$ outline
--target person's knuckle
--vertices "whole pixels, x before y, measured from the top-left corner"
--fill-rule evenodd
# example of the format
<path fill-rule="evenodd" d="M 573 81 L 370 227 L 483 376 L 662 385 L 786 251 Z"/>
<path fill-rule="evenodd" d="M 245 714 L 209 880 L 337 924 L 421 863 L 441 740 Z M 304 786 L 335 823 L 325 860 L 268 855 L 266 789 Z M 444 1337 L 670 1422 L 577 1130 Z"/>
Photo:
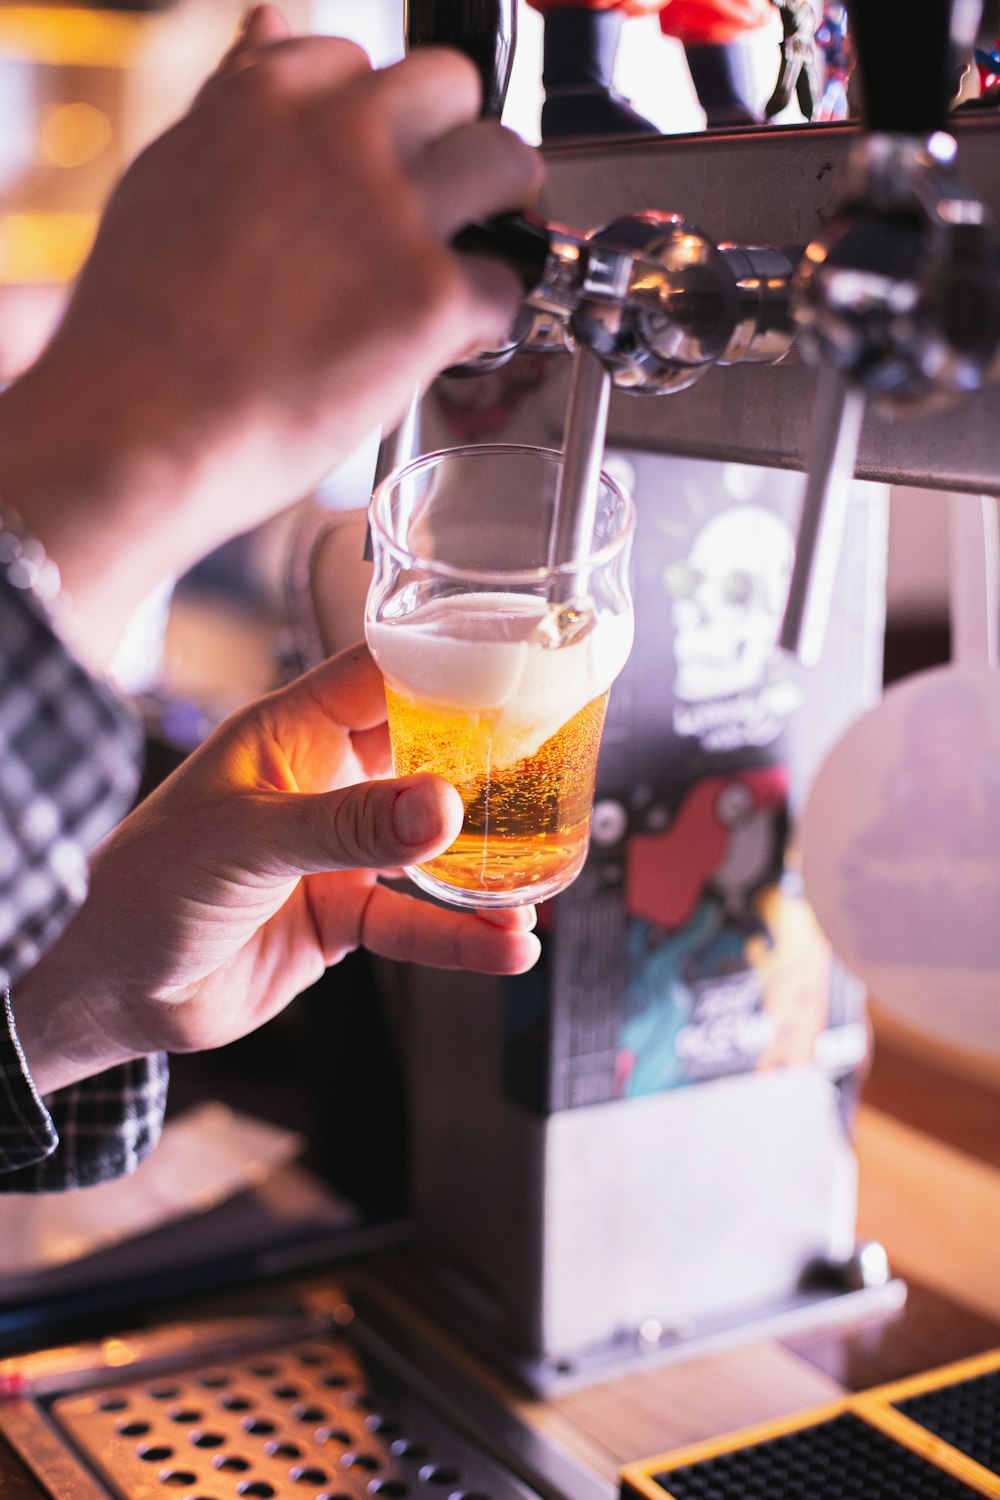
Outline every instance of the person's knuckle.
<path fill-rule="evenodd" d="M 372 76 L 374 72 L 370 58 L 364 47 L 358 42 L 350 38 L 342 37 L 328 37 L 323 39 L 323 44 L 331 57 L 347 70 L 353 70 L 357 76 L 366 77 Z"/>
<path fill-rule="evenodd" d="M 491 163 L 497 171 L 504 170 L 513 177 L 530 179 L 535 176 L 540 159 L 538 152 L 513 131 L 493 121 L 482 121 L 482 138 L 490 154 Z"/>
<path fill-rule="evenodd" d="M 440 928 L 435 935 L 434 952 L 429 961 L 433 967 L 447 970 L 454 969 L 465 969 L 474 967 L 475 943 L 471 941 L 466 918 L 457 914 L 451 914 L 451 920 Z"/>
<path fill-rule="evenodd" d="M 366 863 L 373 855 L 377 847 L 378 822 L 375 791 L 374 787 L 361 785 L 337 802 L 334 813 L 334 833 L 337 845 L 347 863 L 358 865 Z"/>
<path fill-rule="evenodd" d="M 451 969 L 470 969 L 475 967 L 468 945 L 462 936 L 456 934 L 452 938 L 442 960 L 442 966 Z"/>

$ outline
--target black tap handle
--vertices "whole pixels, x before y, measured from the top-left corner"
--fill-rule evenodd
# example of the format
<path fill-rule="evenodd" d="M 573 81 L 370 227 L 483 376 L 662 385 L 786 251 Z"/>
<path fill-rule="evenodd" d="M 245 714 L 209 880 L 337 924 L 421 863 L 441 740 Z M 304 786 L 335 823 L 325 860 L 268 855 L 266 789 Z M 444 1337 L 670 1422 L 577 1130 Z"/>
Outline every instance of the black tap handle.
<path fill-rule="evenodd" d="M 863 94 L 865 122 L 869 130 L 925 136 L 944 127 L 948 108 L 958 89 L 958 68 L 970 60 L 981 7 L 975 0 L 923 0 L 916 6 L 909 0 L 847 0 L 848 16 Z"/>
<path fill-rule="evenodd" d="M 506 214 L 482 221 L 475 221 L 467 225 L 454 237 L 453 244 L 456 249 L 465 253 L 491 255 L 507 262 L 521 279 L 526 293 L 534 291 L 544 275 L 551 242 L 551 232 L 545 225 L 516 214 Z"/>
<path fill-rule="evenodd" d="M 407 52 L 418 45 L 438 44 L 454 47 L 469 56 L 479 70 L 483 91 L 482 116 L 500 118 L 510 77 L 516 41 L 517 0 L 404 0 L 404 38 Z M 520 278 L 527 294 L 534 290 L 544 275 L 551 239 L 550 231 L 543 225 L 513 213 L 467 224 L 454 238 L 454 247 L 463 253 L 492 255 L 507 262 Z"/>
<path fill-rule="evenodd" d="M 475 63 L 480 75 L 483 91 L 482 116 L 500 118 L 509 82 L 516 40 L 517 0 L 405 0 L 404 31 L 406 49 L 427 44 L 447 45 L 463 52 Z"/>

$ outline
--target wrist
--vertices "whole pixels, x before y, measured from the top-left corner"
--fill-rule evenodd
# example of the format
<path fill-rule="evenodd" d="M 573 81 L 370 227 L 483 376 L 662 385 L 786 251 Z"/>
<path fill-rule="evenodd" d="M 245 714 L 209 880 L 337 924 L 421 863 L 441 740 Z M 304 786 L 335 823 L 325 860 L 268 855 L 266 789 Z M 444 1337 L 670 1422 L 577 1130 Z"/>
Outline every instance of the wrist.
<path fill-rule="evenodd" d="M 0 395 L 0 506 L 13 520 L 13 527 L 35 539 L 58 570 L 64 591 L 72 601 L 75 626 L 71 642 L 91 669 L 108 666 L 130 617 L 146 598 L 184 562 L 183 527 L 167 524 L 186 482 L 181 459 L 158 440 L 152 420 L 142 418 L 142 381 L 137 381 L 127 400 L 82 369 L 74 378 L 72 360 L 56 359 L 51 370 L 46 357 Z"/>
<path fill-rule="evenodd" d="M 58 946 L 17 982 L 12 997 L 19 1042 L 33 1082 L 40 1095 L 46 1095 L 146 1054 L 143 1049 L 130 1046 L 119 1036 L 115 1020 L 119 1010 L 106 990 L 100 999 L 89 998 L 80 983 L 81 966 L 61 963 Z"/>

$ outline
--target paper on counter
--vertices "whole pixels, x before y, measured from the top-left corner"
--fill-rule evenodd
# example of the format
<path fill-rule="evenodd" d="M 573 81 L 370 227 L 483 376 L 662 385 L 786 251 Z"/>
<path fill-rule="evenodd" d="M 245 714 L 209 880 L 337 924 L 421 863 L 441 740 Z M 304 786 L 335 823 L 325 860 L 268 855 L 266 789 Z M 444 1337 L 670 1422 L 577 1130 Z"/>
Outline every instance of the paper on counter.
<path fill-rule="evenodd" d="M 218 1102 L 206 1102 L 167 1122 L 159 1143 L 133 1174 L 118 1180 L 65 1193 L 8 1195 L 0 1203 L 0 1292 L 3 1279 L 40 1272 L 79 1259 L 188 1216 L 200 1214 L 240 1192 L 259 1185 L 301 1153 L 305 1143 L 301 1135 L 239 1113 Z"/>

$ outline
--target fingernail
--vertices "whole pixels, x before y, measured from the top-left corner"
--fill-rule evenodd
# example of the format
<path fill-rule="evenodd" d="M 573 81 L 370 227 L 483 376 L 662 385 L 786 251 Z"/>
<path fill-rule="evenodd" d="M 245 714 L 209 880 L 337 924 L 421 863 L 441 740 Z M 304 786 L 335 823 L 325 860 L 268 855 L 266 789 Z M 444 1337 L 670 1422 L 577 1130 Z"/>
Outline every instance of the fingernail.
<path fill-rule="evenodd" d="M 415 785 L 400 791 L 393 804 L 392 819 L 394 831 L 401 842 L 408 845 L 421 845 L 434 839 L 441 834 L 441 817 L 436 794 L 432 787 L 422 785 Z"/>

